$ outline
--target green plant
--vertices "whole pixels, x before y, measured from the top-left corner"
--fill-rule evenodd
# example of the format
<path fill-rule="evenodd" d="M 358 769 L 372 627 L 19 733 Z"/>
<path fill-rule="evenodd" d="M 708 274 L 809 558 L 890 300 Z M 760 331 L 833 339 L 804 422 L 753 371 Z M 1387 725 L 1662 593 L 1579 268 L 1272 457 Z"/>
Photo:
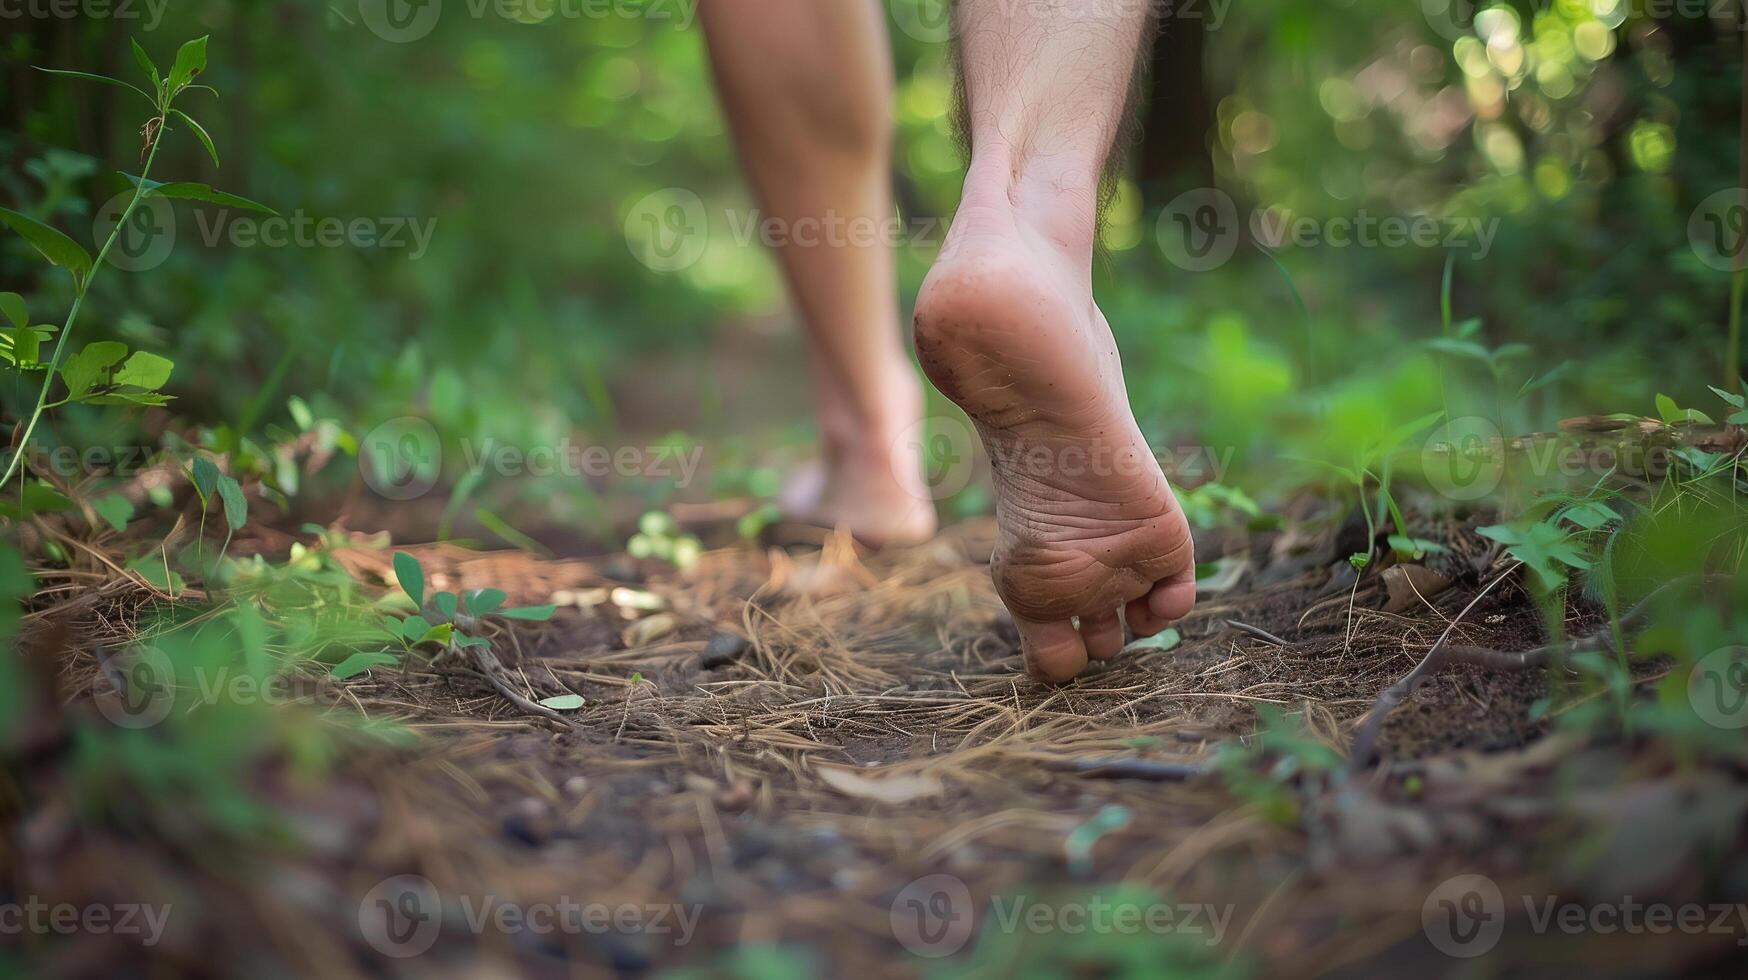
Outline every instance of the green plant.
<path fill-rule="evenodd" d="M 489 640 L 475 632 L 480 619 L 491 615 L 510 620 L 545 621 L 556 612 L 555 605 L 502 607 L 507 595 L 499 589 L 474 590 L 459 594 L 443 590 L 426 597 L 424 571 L 416 558 L 404 552 L 397 552 L 393 558 L 393 566 L 398 583 L 416 611 L 401 618 L 390 617 L 387 624 L 408 651 L 423 644 L 436 644 L 446 648 L 489 647 Z"/>
<path fill-rule="evenodd" d="M 0 303 L 8 324 L 6 361 L 25 374 L 43 373 L 37 397 L 0 482 L 3 488 L 20 469 L 38 423 L 47 409 L 73 403 L 160 405 L 169 399 L 160 390 L 169 379 L 173 365 L 169 359 L 142 351 L 129 356 L 125 344 L 101 340 L 68 357 L 65 351 L 92 281 L 145 196 L 202 201 L 272 213 L 270 208 L 196 182 L 158 183 L 149 174 L 171 121 L 187 127 L 218 166 L 217 150 L 203 126 L 174 103 L 190 91 L 217 92 L 194 80 L 207 68 L 207 37 L 183 43 L 168 74 L 163 76 L 137 41 L 131 43 L 134 59 L 151 85 L 150 92 L 126 81 L 81 71 L 40 69 L 52 75 L 98 82 L 140 95 L 152 109 L 142 129 L 142 168 L 139 176 L 123 175 L 135 189 L 116 224 L 94 257 L 78 243 L 49 224 L 15 210 L 0 208 L 0 221 L 24 238 L 47 261 L 66 270 L 72 278 L 74 298 L 48 361 L 40 360 L 40 343 L 56 332 L 53 328 L 31 326 L 22 299 L 9 293 Z M 66 388 L 66 395 L 51 404 L 50 395 L 57 375 Z"/>
<path fill-rule="evenodd" d="M 1265 818 L 1288 825 L 1299 818 L 1301 794 L 1295 783 L 1304 778 L 1320 783 L 1346 771 L 1347 759 L 1329 745 L 1304 733 L 1301 717 L 1270 705 L 1258 706 L 1258 731 L 1248 739 L 1223 743 L 1212 758 L 1211 769 L 1235 796 L 1260 808 Z"/>
<path fill-rule="evenodd" d="M 638 558 L 654 558 L 669 562 L 684 570 L 695 563 L 702 552 L 702 545 L 696 536 L 681 531 L 676 521 L 668 514 L 658 511 L 649 511 L 640 518 L 639 530 L 627 543 L 627 552 Z"/>

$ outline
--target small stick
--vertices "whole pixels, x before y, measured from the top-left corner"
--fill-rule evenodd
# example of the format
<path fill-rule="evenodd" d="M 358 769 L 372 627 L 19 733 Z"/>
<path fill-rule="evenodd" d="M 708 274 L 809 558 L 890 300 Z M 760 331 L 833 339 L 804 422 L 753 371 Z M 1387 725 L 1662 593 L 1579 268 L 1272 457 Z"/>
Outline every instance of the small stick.
<path fill-rule="evenodd" d="M 517 707 L 525 712 L 546 718 L 566 727 L 575 727 L 575 722 L 556 711 L 532 701 L 509 685 L 500 675 L 505 669 L 489 647 L 471 646 L 466 648 L 471 654 L 478 669 L 499 693 Z M 451 643 L 451 650 L 458 649 Z"/>
<path fill-rule="evenodd" d="M 1149 781 L 1183 781 L 1202 776 L 1207 770 L 1201 763 L 1170 762 L 1122 757 L 1101 757 L 1099 758 L 1052 760 L 1044 763 L 1045 768 L 1060 771 L 1075 772 L 1095 778 L 1144 780 Z"/>
<path fill-rule="evenodd" d="M 1232 628 L 1279 647 L 1291 648 L 1292 644 L 1274 634 L 1255 626 L 1235 620 L 1227 619 L 1224 623 Z"/>
<path fill-rule="evenodd" d="M 1655 588 L 1619 618 L 1618 623 L 1567 645 L 1547 645 L 1523 652 L 1505 652 L 1473 646 L 1448 646 L 1447 642 L 1454 628 L 1484 595 L 1522 563 L 1515 563 L 1487 584 L 1450 623 L 1419 664 L 1404 677 L 1380 694 L 1356 734 L 1351 759 L 1355 766 L 1370 764 L 1382 719 L 1406 698 L 1420 682 L 1438 670 L 1448 661 L 1467 663 L 1498 670 L 1519 670 L 1546 665 L 1557 652 L 1615 651 L 1614 632 L 1616 627 L 1623 632 L 1644 618 L 1657 598 L 1672 588 L 1698 578 L 1701 583 L 1723 580 L 1727 575 L 1719 574 L 1688 576 L 1668 581 Z"/>
<path fill-rule="evenodd" d="M 1398 705 L 1427 677 L 1435 673 L 1443 665 L 1445 646 L 1456 627 L 1490 591 L 1520 566 L 1522 562 L 1515 562 L 1486 584 L 1451 621 L 1420 662 L 1407 674 L 1380 694 L 1357 731 L 1350 759 L 1355 766 L 1364 766 L 1372 761 L 1375 744 L 1383 718 Z"/>

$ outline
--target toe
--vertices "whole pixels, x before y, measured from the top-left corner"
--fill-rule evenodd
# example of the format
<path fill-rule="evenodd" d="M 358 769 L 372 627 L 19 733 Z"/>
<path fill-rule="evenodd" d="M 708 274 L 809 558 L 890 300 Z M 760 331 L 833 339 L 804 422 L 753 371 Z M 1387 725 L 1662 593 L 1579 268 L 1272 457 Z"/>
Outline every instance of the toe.
<path fill-rule="evenodd" d="M 1128 626 L 1137 636 L 1146 637 L 1159 633 L 1169 625 L 1169 621 L 1153 613 L 1149 605 L 1149 597 L 1144 595 L 1127 603 L 1124 616 Z"/>
<path fill-rule="evenodd" d="M 1021 637 L 1027 669 L 1037 679 L 1051 683 L 1061 683 L 1072 679 L 1084 669 L 1088 662 L 1087 648 L 1080 634 L 1069 621 L 1037 622 L 1015 617 L 1015 622 Z"/>
<path fill-rule="evenodd" d="M 1156 583 L 1146 598 L 1147 606 L 1152 615 L 1169 623 L 1181 619 L 1189 613 L 1195 603 L 1196 591 L 1193 571 L 1184 575 Z"/>
<path fill-rule="evenodd" d="M 1080 618 L 1080 632 L 1088 656 L 1095 660 L 1108 660 L 1115 656 L 1124 646 L 1124 636 L 1122 622 L 1114 610 L 1105 614 Z"/>

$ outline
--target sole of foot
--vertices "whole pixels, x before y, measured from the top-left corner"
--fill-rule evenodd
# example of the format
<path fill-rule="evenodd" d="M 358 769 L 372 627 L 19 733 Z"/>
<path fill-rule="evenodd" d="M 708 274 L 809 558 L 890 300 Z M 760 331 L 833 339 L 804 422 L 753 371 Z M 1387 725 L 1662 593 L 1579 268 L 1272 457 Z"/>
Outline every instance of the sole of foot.
<path fill-rule="evenodd" d="M 992 563 L 996 589 L 1019 628 L 1028 669 L 1038 678 L 1056 683 L 1072 679 L 1093 660 L 1112 659 L 1124 645 L 1124 620 L 1137 635 L 1151 636 L 1188 613 L 1195 600 L 1193 544 L 1187 522 L 1129 407 L 1120 361 L 1108 324 L 1091 297 L 1090 258 L 1049 235 L 1047 222 L 1030 222 L 1013 207 L 974 203 L 969 192 L 939 258 L 924 283 L 916 305 L 915 332 L 919 360 L 932 382 L 971 417 L 992 460 L 1000 537 Z"/>

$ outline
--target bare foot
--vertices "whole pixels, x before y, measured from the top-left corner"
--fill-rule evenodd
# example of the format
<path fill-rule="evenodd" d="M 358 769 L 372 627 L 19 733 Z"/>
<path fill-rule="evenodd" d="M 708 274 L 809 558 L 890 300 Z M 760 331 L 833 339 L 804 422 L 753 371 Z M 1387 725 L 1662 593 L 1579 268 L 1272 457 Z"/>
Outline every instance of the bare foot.
<path fill-rule="evenodd" d="M 922 460 L 915 455 L 894 451 L 907 424 L 921 417 L 922 395 L 912 367 L 902 364 L 902 377 L 894 377 L 886 403 L 892 417 L 891 423 L 859 423 L 832 411 L 821 411 L 824 442 L 822 462 L 799 469 L 783 488 L 777 503 L 786 518 L 813 525 L 847 528 L 858 540 L 871 545 L 906 545 L 928 540 L 937 530 L 936 514 L 922 476 Z"/>
<path fill-rule="evenodd" d="M 1068 681 L 1095 659 L 1111 659 L 1125 643 L 1120 609 L 1136 634 L 1151 635 L 1188 613 L 1195 600 L 1193 546 L 1187 522 L 1131 414 L 1116 347 L 1107 322 L 1092 300 L 1088 234 L 1063 234 L 1077 224 L 1017 208 L 993 181 L 986 194 L 969 186 L 946 243 L 918 296 L 915 323 L 918 356 L 931 381 L 974 420 L 994 467 L 1000 537 L 993 561 L 994 584 L 1020 630 L 1029 670 L 1046 681 Z"/>

